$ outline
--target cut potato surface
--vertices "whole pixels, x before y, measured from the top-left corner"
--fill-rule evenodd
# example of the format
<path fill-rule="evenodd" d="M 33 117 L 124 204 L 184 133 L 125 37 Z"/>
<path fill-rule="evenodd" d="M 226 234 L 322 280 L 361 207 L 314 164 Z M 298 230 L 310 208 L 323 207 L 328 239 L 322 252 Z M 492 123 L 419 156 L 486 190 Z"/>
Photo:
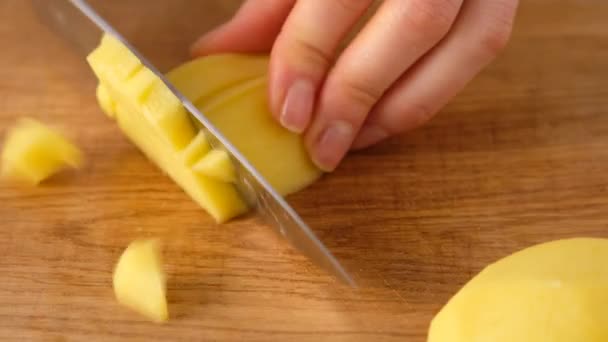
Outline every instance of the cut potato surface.
<path fill-rule="evenodd" d="M 125 97 L 126 97 L 138 105 L 146 105 L 146 99 L 150 94 L 151 89 L 157 84 L 158 77 L 149 69 L 143 67 L 138 69 L 132 76 L 124 80 L 124 85 L 122 88 Z"/>
<path fill-rule="evenodd" d="M 266 75 L 268 71 L 268 56 L 262 55 L 220 54 L 203 57 L 183 64 L 170 71 L 166 76 L 191 102 L 204 101 L 210 100 L 224 91 L 240 84 L 246 81 L 262 77 Z"/>
<path fill-rule="evenodd" d="M 139 113 L 130 112 L 118 105 L 117 120 L 121 129 L 141 150 L 144 154 L 169 175 L 172 179 L 219 223 L 224 222 L 247 211 L 247 206 L 233 185 L 215 180 L 209 177 L 200 174 L 185 165 L 180 152 L 173 149 L 163 140 L 149 133 L 154 130 L 147 120 L 142 120 Z"/>
<path fill-rule="evenodd" d="M 193 166 L 193 169 L 201 174 L 223 182 L 234 183 L 236 180 L 236 172 L 233 164 L 227 152 L 223 150 L 212 150 L 203 158 Z"/>
<path fill-rule="evenodd" d="M 115 114 L 116 110 L 115 107 L 116 105 L 113 99 L 112 99 L 106 86 L 102 84 L 98 84 L 96 90 L 96 94 L 97 100 L 102 110 L 107 116 L 111 118 L 115 118 Z"/>
<path fill-rule="evenodd" d="M 202 100 L 191 99 L 199 110 L 207 117 L 254 166 L 271 185 L 281 194 L 285 196 L 303 189 L 316 181 L 323 174 L 312 162 L 306 150 L 302 136 L 291 132 L 284 128 L 273 119 L 268 105 L 266 92 L 267 82 L 266 77 L 260 77 L 223 90 L 212 98 L 202 97 Z M 186 88 L 196 80 L 203 84 L 209 71 L 204 57 L 190 63 L 190 78 L 185 86 L 181 78 L 170 79 L 180 91 Z M 197 68 L 195 63 L 201 63 Z M 226 65 L 225 69 L 232 69 Z"/>
<path fill-rule="evenodd" d="M 323 174 L 312 162 L 306 150 L 302 136 L 291 132 L 282 127 L 271 115 L 267 101 L 266 92 L 267 83 L 265 78 L 246 83 L 207 103 L 197 102 L 196 106 L 206 113 L 212 122 L 242 153 L 278 192 L 284 196 L 299 191 L 313 183 Z"/>
<path fill-rule="evenodd" d="M 3 178 L 32 185 L 36 185 L 64 169 L 70 167 L 77 168 L 81 166 L 83 160 L 81 152 L 77 147 L 58 132 L 33 119 L 26 118 L 21 120 L 8 132 L 1 157 L 2 165 L 0 174 Z"/>
<path fill-rule="evenodd" d="M 106 34 L 96 50 L 86 58 L 99 80 L 97 95 L 100 105 L 109 117 L 114 118 L 125 135 L 202 207 L 221 223 L 246 212 L 248 208 L 233 184 L 236 178 L 234 167 L 228 155 L 223 155 L 212 149 L 201 128 L 163 82 L 144 66 L 120 42 Z M 305 149 L 302 137 L 283 128 L 271 116 L 266 96 L 268 56 L 223 54 L 201 58 L 181 65 L 167 74 L 170 81 L 194 103 L 209 119 L 243 154 L 257 168 L 264 178 L 284 196 L 302 189 L 317 180 L 323 174 L 311 161 Z"/>
<path fill-rule="evenodd" d="M 136 71 L 140 70 L 143 66 L 137 57 L 130 52 L 123 44 L 110 35 L 104 35 L 101 40 L 100 45 L 92 53 L 87 56 L 87 60 L 97 77 L 102 80 L 106 80 L 110 83 L 115 83 L 124 81 L 131 77 Z"/>
<path fill-rule="evenodd" d="M 165 322 L 168 318 L 168 313 L 166 297 L 166 279 L 163 269 L 160 245 L 157 240 L 150 239 L 148 240 L 138 240 L 131 243 L 122 254 L 115 268 L 113 278 L 113 285 L 116 298 L 123 305 L 135 311 L 149 319 L 156 322 Z"/>
<path fill-rule="evenodd" d="M 203 130 L 200 130 L 197 135 L 181 153 L 181 157 L 184 163 L 188 167 L 192 167 L 194 163 L 195 163 L 205 156 L 207 153 L 211 151 L 211 147 L 209 143 Z"/>
<path fill-rule="evenodd" d="M 99 47 L 89 55 L 88 61 L 100 81 L 98 92 L 99 105 L 116 120 L 123 133 L 152 161 L 167 174 L 188 194 L 218 222 L 224 222 L 247 211 L 247 206 L 233 185 L 210 178 L 192 170 L 191 166 L 206 154 L 210 148 L 204 136 L 192 122 L 190 117 L 179 101 L 170 91 L 165 84 L 148 69 L 142 66 L 133 66 L 131 55 L 126 48 L 110 36 L 104 36 Z M 118 55 L 127 60 L 122 67 L 113 65 L 116 61 Z"/>
<path fill-rule="evenodd" d="M 163 138 L 176 150 L 180 150 L 186 147 L 191 140 L 195 137 L 198 130 L 193 124 L 188 113 L 177 98 L 173 95 L 164 83 L 157 79 L 157 81 L 151 88 L 141 104 L 141 110 L 145 118 L 153 124 L 158 130 Z"/>
<path fill-rule="evenodd" d="M 576 238 L 555 241 L 534 246 L 515 253 L 487 267 L 460 290 L 433 319 L 428 336 L 429 342 L 567 342 L 575 341 L 596 342 L 608 341 L 608 239 Z"/>
<path fill-rule="evenodd" d="M 197 130 L 194 126 L 188 114 L 179 101 L 162 81 L 147 68 L 124 46 L 114 38 L 105 34 L 100 45 L 86 58 L 101 83 L 105 87 L 105 91 L 97 91 L 106 97 L 101 107 L 111 108 L 119 103 L 124 107 L 137 112 L 151 123 L 157 135 L 168 142 L 175 149 L 183 149 L 196 134 Z M 109 106 L 113 102 L 114 106 Z"/>

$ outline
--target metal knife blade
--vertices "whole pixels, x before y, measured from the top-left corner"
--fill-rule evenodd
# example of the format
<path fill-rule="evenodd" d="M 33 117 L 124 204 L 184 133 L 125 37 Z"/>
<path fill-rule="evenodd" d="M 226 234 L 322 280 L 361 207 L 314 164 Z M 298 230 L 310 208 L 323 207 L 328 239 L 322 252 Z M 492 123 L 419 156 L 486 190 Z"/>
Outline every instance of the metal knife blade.
<path fill-rule="evenodd" d="M 225 150 L 231 155 L 239 175 L 238 190 L 243 196 L 271 226 L 290 242 L 293 246 L 320 267 L 332 274 L 342 282 L 351 286 L 356 286 L 353 279 L 327 248 L 315 235 L 310 228 L 291 206 L 272 187 L 255 168 L 214 126 L 193 104 L 170 83 L 165 76 L 84 0 L 32 0 L 36 9 L 43 20 L 71 43 L 75 44 L 82 54 L 88 55 L 99 43 L 104 33 L 111 35 L 120 41 L 138 57 L 142 63 L 159 77 L 182 103 L 195 119 L 199 121 L 206 130 L 214 148 L 221 148 Z"/>

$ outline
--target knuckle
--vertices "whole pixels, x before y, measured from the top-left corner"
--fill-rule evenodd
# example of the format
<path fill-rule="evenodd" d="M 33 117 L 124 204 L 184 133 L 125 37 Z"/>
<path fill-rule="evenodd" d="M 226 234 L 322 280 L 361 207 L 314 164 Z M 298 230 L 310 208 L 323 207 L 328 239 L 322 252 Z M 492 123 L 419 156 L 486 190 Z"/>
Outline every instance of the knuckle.
<path fill-rule="evenodd" d="M 334 58 L 331 53 L 326 51 L 315 43 L 306 38 L 298 37 L 294 37 L 288 49 L 292 49 L 291 54 L 301 60 L 315 68 L 324 69 L 328 68 L 333 63 Z"/>
<path fill-rule="evenodd" d="M 437 40 L 442 38 L 450 29 L 458 13 L 460 1 L 454 0 L 419 0 L 409 2 L 410 5 L 404 13 L 404 23 L 409 29 L 413 29 L 423 33 L 427 37 L 431 37 Z"/>
<path fill-rule="evenodd" d="M 343 80 L 342 84 L 342 88 L 347 98 L 355 104 L 362 107 L 367 109 L 372 108 L 377 101 L 381 98 L 383 92 L 378 90 L 371 85 L 373 84 L 359 79 L 349 78 Z"/>
<path fill-rule="evenodd" d="M 380 126 L 390 135 L 395 135 L 415 129 L 427 123 L 437 114 L 437 110 L 434 105 L 420 101 L 406 101 L 406 99 L 392 98 L 389 97 L 388 101 L 382 102 L 373 109 L 372 118 L 375 124 Z"/>

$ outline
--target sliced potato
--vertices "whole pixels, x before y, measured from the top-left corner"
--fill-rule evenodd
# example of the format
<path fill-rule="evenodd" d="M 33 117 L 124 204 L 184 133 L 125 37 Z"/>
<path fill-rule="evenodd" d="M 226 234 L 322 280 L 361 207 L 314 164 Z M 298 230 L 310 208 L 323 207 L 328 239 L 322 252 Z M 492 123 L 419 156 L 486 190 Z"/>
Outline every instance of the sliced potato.
<path fill-rule="evenodd" d="M 256 168 L 269 183 L 281 194 L 285 196 L 301 190 L 310 185 L 320 178 L 322 173 L 312 162 L 306 149 L 302 136 L 291 132 L 282 127 L 271 115 L 266 95 L 267 83 L 266 79 L 262 78 L 244 83 L 225 92 L 210 101 L 197 102 L 196 105 L 230 141 Z"/>
<path fill-rule="evenodd" d="M 190 167 L 208 152 L 206 139 L 193 124 L 189 115 L 178 100 L 161 80 L 145 67 L 133 67 L 127 76 L 125 71 L 129 68 L 120 68 L 114 65 L 118 55 L 125 59 L 125 65 L 131 65 L 132 56 L 125 47 L 113 41 L 113 38 L 106 36 L 98 48 L 87 58 L 103 85 L 100 98 L 101 106 L 114 113 L 114 117 L 122 131 L 143 153 L 168 175 L 188 194 L 218 222 L 224 222 L 247 211 L 247 206 L 239 195 L 234 186 L 194 172 Z"/>

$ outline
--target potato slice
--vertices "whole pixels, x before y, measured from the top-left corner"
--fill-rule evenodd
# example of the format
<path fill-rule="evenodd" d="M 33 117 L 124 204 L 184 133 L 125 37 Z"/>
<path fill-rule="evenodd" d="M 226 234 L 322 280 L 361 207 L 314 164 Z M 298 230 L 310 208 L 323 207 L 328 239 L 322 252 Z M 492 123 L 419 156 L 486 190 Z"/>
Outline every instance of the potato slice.
<path fill-rule="evenodd" d="M 196 163 L 192 168 L 194 171 L 222 182 L 234 183 L 236 180 L 236 171 L 228 153 L 223 150 L 212 150 Z"/>
<path fill-rule="evenodd" d="M 67 167 L 78 168 L 83 164 L 83 158 L 81 152 L 75 145 L 58 132 L 33 119 L 23 118 L 8 132 L 1 157 L 2 163 L 1 174 L 3 178 L 25 183 L 32 185 L 36 185 Z"/>
<path fill-rule="evenodd" d="M 247 81 L 265 76 L 268 71 L 269 58 L 265 55 L 218 54 L 196 59 L 181 65 L 172 70 L 167 74 L 167 78 L 176 86 L 178 90 L 194 103 L 198 101 L 206 101 L 216 96 L 227 89 Z"/>
<path fill-rule="evenodd" d="M 154 239 L 138 240 L 131 243 L 122 254 L 116 265 L 113 276 L 113 286 L 116 298 L 123 305 L 156 322 L 163 322 L 168 320 L 168 313 L 166 295 L 166 279 L 163 267 L 159 241 Z"/>
<path fill-rule="evenodd" d="M 534 246 L 515 253 L 487 267 L 460 290 L 433 319 L 428 336 L 428 342 L 461 342 L 478 341 L 507 342 L 568 342 L 572 341 L 601 342 L 608 341 L 608 239 L 576 238 L 555 241 Z"/>
<path fill-rule="evenodd" d="M 243 154 L 278 192 L 285 196 L 303 189 L 316 181 L 323 174 L 312 162 L 305 148 L 302 136 L 288 131 L 276 122 L 272 117 L 268 105 L 266 93 L 267 82 L 266 78 L 260 78 L 229 89 L 212 100 L 197 102 L 196 105 L 209 119 Z M 202 75 L 193 75 L 194 78 Z"/>

